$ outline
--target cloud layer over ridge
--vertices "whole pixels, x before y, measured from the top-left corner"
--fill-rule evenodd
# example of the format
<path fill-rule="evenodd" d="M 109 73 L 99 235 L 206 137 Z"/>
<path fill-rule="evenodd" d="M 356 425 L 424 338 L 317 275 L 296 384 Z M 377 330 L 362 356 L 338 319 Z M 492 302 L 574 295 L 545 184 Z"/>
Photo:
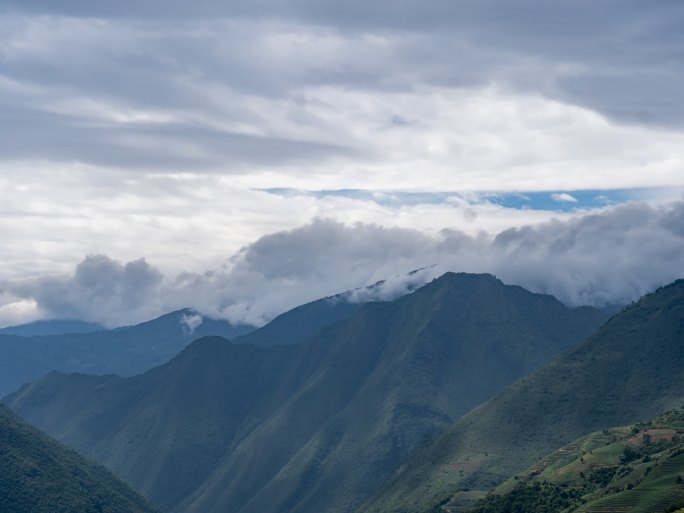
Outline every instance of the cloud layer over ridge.
<path fill-rule="evenodd" d="M 2 284 L 5 306 L 20 301 L 31 301 L 42 316 L 84 319 L 114 325 L 140 321 L 176 308 L 193 306 L 206 315 L 226 318 L 235 323 L 262 324 L 278 314 L 302 303 L 387 279 L 387 283 L 370 299 L 392 299 L 405 291 L 404 282 L 426 281 L 447 271 L 490 272 L 509 284 L 518 284 L 534 291 L 552 294 L 570 305 L 606 305 L 627 303 L 652 289 L 684 276 L 684 203 L 679 202 L 656 208 L 643 203 L 631 203 L 568 220 L 553 220 L 542 224 L 505 230 L 492 237 L 482 233 L 478 237 L 450 229 L 433 236 L 413 229 L 388 228 L 360 223 L 349 225 L 321 218 L 297 229 L 264 236 L 229 259 L 224 267 L 203 273 L 185 273 L 167 277 L 144 259 L 123 264 L 104 256 L 88 256 L 71 275 L 24 280 Z M 426 267 L 419 274 L 407 277 L 408 271 Z"/>

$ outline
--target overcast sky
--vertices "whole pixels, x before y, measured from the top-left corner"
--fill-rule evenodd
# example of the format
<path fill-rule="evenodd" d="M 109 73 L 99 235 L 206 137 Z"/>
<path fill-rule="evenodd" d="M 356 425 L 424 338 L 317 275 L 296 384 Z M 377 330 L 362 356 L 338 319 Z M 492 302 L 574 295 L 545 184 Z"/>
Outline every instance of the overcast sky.
<path fill-rule="evenodd" d="M 115 325 L 142 320 L 176 307 L 190 306 L 237 321 L 260 323 L 302 302 L 432 265 L 424 279 L 444 270 L 494 272 L 507 282 L 554 294 L 570 304 L 622 303 L 684 274 L 684 3 L 677 0 L 424 0 L 420 2 L 365 0 L 160 1 L 17 0 L 0 3 L 0 326 L 39 318 L 74 317 Z"/>

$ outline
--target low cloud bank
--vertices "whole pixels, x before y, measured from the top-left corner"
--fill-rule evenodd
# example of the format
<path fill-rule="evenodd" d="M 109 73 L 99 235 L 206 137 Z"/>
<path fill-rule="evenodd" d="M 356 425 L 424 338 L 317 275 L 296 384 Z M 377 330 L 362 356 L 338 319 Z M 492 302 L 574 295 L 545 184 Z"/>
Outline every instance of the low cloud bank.
<path fill-rule="evenodd" d="M 657 287 L 684 276 L 684 202 L 659 207 L 635 202 L 564 221 L 554 220 L 542 224 L 506 230 L 494 236 L 483 233 L 475 237 L 456 230 L 445 230 L 434 236 L 413 230 L 357 223 L 350 226 L 322 218 L 300 228 L 263 237 L 231 257 L 222 268 L 201 274 L 186 273 L 168 277 L 143 259 L 123 264 L 103 255 L 87 256 L 70 276 L 40 278 L 0 284 L 0 314 L 17 310 L 13 304 L 33 305 L 35 317 L 77 318 L 113 326 L 145 320 L 173 309 L 191 306 L 207 316 L 227 319 L 234 323 L 263 324 L 283 311 L 312 300 L 385 281 L 375 287 L 353 291 L 348 298 L 355 301 L 393 299 L 447 271 L 490 272 L 506 282 L 553 295 L 569 305 L 610 305 L 627 303 Z M 8 324 L 10 315 L 0 321 Z"/>

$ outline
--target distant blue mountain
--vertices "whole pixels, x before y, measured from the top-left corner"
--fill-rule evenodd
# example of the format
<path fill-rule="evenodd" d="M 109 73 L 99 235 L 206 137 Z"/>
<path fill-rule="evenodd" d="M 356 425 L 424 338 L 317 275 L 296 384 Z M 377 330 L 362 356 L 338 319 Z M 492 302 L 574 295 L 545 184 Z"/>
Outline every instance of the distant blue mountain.
<path fill-rule="evenodd" d="M 239 344 L 251 344 L 263 347 L 298 344 L 314 336 L 320 331 L 352 316 L 366 303 L 385 299 L 388 293 L 384 288 L 389 282 L 381 281 L 373 285 L 349 291 L 302 305 L 280 315 L 259 329 L 244 325 L 235 326 L 227 321 L 207 318 L 190 309 L 179 310 L 144 323 L 107 330 L 101 326 L 80 321 L 42 321 L 0 330 L 0 397 L 53 371 L 130 376 L 141 373 L 170 360 L 194 340 L 206 336 L 219 336 L 232 340 Z M 398 288 L 406 292 L 415 289 L 423 283 L 419 270 L 398 278 L 403 285 Z"/>
<path fill-rule="evenodd" d="M 189 309 L 184 309 L 167 314 L 153 320 L 136 325 L 109 330 L 75 333 L 29 335 L 32 328 L 19 330 L 23 335 L 0 333 L 0 396 L 15 390 L 24 384 L 35 380 L 52 371 L 77 372 L 92 374 L 113 374 L 128 376 L 144 372 L 171 359 L 195 339 L 211 335 L 233 338 L 253 331 L 253 327 L 244 325 L 234 326 L 227 321 L 208 319 Z M 87 324 L 76 321 L 76 326 Z M 55 321 L 47 321 L 48 326 Z"/>
<path fill-rule="evenodd" d="M 57 335 L 81 333 L 90 333 L 105 330 L 104 326 L 98 323 L 93 323 L 77 320 L 57 320 L 41 320 L 25 324 L 7 327 L 5 328 L 0 328 L 0 334 L 8 335 L 29 336 L 36 336 Z"/>

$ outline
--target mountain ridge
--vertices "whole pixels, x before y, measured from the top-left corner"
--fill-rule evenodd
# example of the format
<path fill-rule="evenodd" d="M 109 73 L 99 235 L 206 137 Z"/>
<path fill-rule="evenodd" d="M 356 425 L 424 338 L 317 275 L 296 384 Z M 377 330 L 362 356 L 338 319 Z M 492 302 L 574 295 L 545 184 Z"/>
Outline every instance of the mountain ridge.
<path fill-rule="evenodd" d="M 35 336 L 61 335 L 79 333 L 87 333 L 106 330 L 104 326 L 98 323 L 94 323 L 72 319 L 52 319 L 50 320 L 39 320 L 24 324 L 8 326 L 0 329 L 0 335 Z"/>

